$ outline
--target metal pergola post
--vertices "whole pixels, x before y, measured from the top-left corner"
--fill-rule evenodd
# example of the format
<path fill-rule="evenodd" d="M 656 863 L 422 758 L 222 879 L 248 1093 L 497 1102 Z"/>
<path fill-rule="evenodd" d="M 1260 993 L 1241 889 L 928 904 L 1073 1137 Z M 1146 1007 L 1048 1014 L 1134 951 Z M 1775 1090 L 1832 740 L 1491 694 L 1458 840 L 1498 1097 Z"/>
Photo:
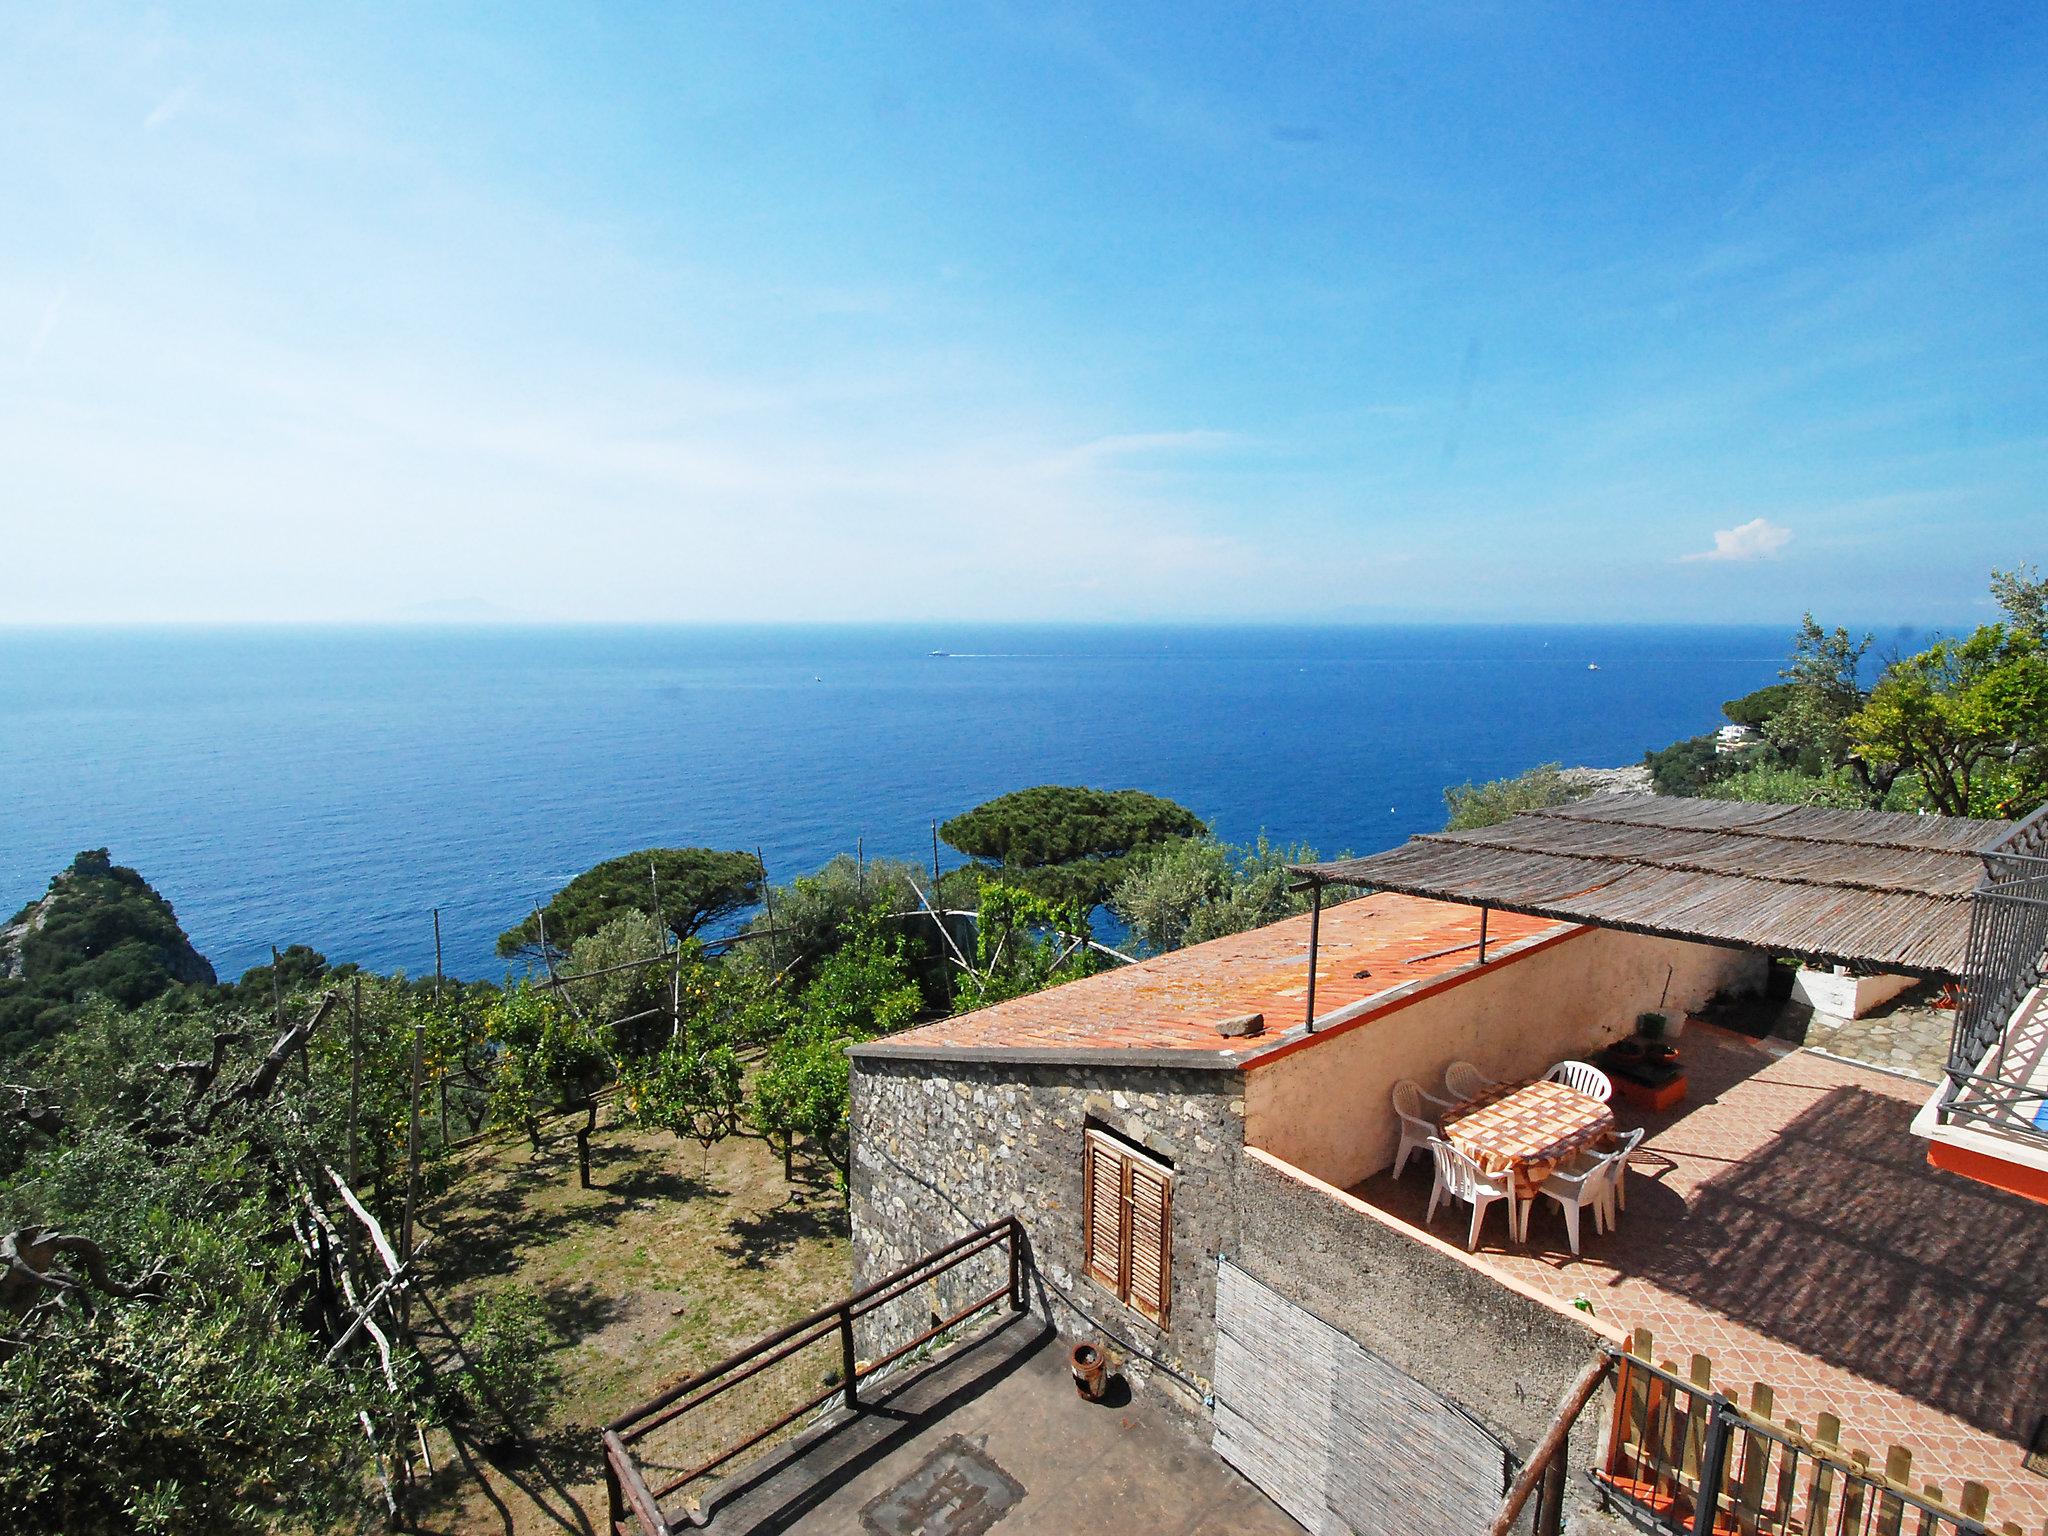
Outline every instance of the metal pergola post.
<path fill-rule="evenodd" d="M 1308 1032 L 1315 1032 L 1315 1005 L 1320 919 L 1323 885 L 1319 880 L 1312 883 L 1312 896 L 1305 1023 Z"/>

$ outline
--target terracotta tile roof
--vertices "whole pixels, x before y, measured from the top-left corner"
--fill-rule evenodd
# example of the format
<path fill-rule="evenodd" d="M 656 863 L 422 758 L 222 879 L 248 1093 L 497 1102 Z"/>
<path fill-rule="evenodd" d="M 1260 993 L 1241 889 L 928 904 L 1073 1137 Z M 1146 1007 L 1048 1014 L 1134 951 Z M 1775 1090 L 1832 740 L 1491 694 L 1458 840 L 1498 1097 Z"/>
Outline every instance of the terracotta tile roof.
<path fill-rule="evenodd" d="M 1310 918 L 1302 915 L 914 1029 L 855 1050 L 856 1055 L 895 1056 L 1019 1053 L 1084 1061 L 1107 1052 L 1201 1053 L 1219 1066 L 1237 1066 L 1288 1044 L 1304 1020 Z M 1317 1018 L 1328 1028 L 1335 1013 L 1364 1017 L 1380 999 L 1390 1006 L 1421 982 L 1473 970 L 1482 914 L 1476 907 L 1393 893 L 1377 893 L 1325 908 L 1321 918 L 1316 995 Z M 1580 930 L 1570 924 L 1495 911 L 1487 923 L 1489 970 L 1509 949 Z M 1222 1036 L 1217 1024 L 1252 1013 L 1264 1015 L 1264 1034 L 1248 1038 Z"/>

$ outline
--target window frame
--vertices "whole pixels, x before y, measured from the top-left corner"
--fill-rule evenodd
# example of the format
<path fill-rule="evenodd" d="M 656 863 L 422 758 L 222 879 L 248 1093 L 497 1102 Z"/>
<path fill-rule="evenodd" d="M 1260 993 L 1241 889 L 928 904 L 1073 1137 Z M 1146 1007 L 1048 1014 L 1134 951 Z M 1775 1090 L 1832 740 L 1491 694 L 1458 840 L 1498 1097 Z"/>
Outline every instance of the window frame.
<path fill-rule="evenodd" d="M 1170 1325 L 1172 1281 L 1172 1214 L 1175 1171 L 1171 1163 L 1097 1125 L 1088 1125 L 1084 1132 L 1082 1265 L 1089 1278 L 1131 1310 L 1165 1331 Z M 1139 1199 L 1141 1181 L 1156 1190 L 1157 1260 L 1151 1276 L 1157 1297 L 1156 1309 L 1150 1302 L 1139 1263 L 1141 1241 Z M 1098 1206 L 1114 1200 L 1116 1228 L 1111 1243 L 1098 1243 Z M 1099 1188 L 1104 1174 L 1114 1170 L 1114 1193 Z M 1097 1251 L 1106 1257 L 1113 1247 L 1114 1273 L 1106 1273 Z"/>

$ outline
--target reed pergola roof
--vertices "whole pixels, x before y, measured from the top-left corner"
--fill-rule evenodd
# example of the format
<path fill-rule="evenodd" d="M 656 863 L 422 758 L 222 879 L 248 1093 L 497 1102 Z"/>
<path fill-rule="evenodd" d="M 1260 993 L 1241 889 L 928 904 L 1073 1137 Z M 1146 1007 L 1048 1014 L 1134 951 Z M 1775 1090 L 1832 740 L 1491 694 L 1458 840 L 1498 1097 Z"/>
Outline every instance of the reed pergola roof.
<path fill-rule="evenodd" d="M 1314 884 L 1362 886 L 1655 935 L 1754 948 L 1863 969 L 1948 979 L 1964 973 L 1972 894 L 1984 872 L 1977 851 L 2009 829 L 2005 823 L 1963 818 L 1641 795 L 1611 795 L 1519 815 L 1504 823 L 1475 830 L 1420 835 L 1385 853 L 1295 868 Z"/>

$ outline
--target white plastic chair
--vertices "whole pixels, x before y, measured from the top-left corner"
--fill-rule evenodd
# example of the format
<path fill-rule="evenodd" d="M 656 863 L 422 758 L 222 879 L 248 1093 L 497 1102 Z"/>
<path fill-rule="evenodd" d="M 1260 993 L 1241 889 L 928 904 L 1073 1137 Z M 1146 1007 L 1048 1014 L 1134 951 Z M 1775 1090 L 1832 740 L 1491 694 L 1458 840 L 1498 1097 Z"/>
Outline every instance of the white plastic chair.
<path fill-rule="evenodd" d="M 1570 1247 L 1574 1257 L 1580 1254 L 1581 1213 L 1587 1209 L 1593 1210 L 1596 1232 L 1605 1233 L 1610 1225 L 1609 1206 L 1612 1171 L 1626 1155 L 1626 1149 L 1606 1155 L 1592 1162 L 1553 1172 L 1535 1193 L 1555 1201 L 1563 1213 Z M 1536 1202 L 1532 1199 L 1524 1210 L 1522 1237 L 1526 1240 L 1529 1220 Z"/>
<path fill-rule="evenodd" d="M 1457 1104 L 1477 1098 L 1499 1085 L 1497 1081 L 1488 1077 L 1474 1065 L 1461 1059 L 1452 1063 L 1444 1070 L 1444 1087 Z"/>
<path fill-rule="evenodd" d="M 1400 1138 L 1393 1175 L 1397 1179 L 1401 1176 L 1408 1158 L 1414 1150 L 1425 1148 L 1431 1139 L 1442 1134 L 1432 1113 L 1453 1107 L 1444 1101 L 1426 1093 L 1414 1081 L 1405 1079 L 1395 1082 L 1391 1093 L 1392 1104 L 1400 1123 Z"/>
<path fill-rule="evenodd" d="M 1599 1175 L 1598 1197 L 1603 1225 L 1600 1230 L 1612 1230 L 1618 1223 L 1618 1209 L 1625 1209 L 1625 1177 L 1630 1157 L 1648 1134 L 1647 1129 L 1639 1128 L 1622 1135 L 1615 1150 L 1605 1154 L 1580 1153 L 1555 1172 L 1573 1178 L 1595 1173 Z M 1527 1214 L 1523 1218 L 1524 1237 L 1527 1229 Z M 1588 1199 L 1593 1197 L 1589 1188 Z"/>
<path fill-rule="evenodd" d="M 1618 1212 L 1626 1208 L 1626 1174 L 1631 1154 L 1638 1148 L 1647 1135 L 1647 1128 L 1637 1128 L 1622 1137 L 1617 1152 L 1602 1160 L 1606 1170 L 1603 1202 L 1607 1227 L 1612 1228 L 1618 1223 Z"/>
<path fill-rule="evenodd" d="M 1510 1236 L 1514 1236 L 1515 1216 L 1511 1174 L 1490 1175 L 1481 1170 L 1471 1158 L 1439 1137 L 1431 1137 L 1428 1143 L 1435 1165 L 1435 1182 L 1425 1218 L 1425 1225 L 1431 1224 L 1439 1203 L 1446 1197 L 1470 1203 L 1474 1209 L 1468 1236 L 1468 1250 L 1475 1250 L 1485 1213 L 1492 1203 L 1504 1199 L 1509 1201 Z"/>
<path fill-rule="evenodd" d="M 1610 1100 L 1613 1090 L 1612 1082 L 1604 1072 L 1589 1063 L 1576 1060 L 1565 1060 L 1557 1063 L 1545 1074 L 1548 1081 L 1557 1082 L 1604 1103 Z"/>

